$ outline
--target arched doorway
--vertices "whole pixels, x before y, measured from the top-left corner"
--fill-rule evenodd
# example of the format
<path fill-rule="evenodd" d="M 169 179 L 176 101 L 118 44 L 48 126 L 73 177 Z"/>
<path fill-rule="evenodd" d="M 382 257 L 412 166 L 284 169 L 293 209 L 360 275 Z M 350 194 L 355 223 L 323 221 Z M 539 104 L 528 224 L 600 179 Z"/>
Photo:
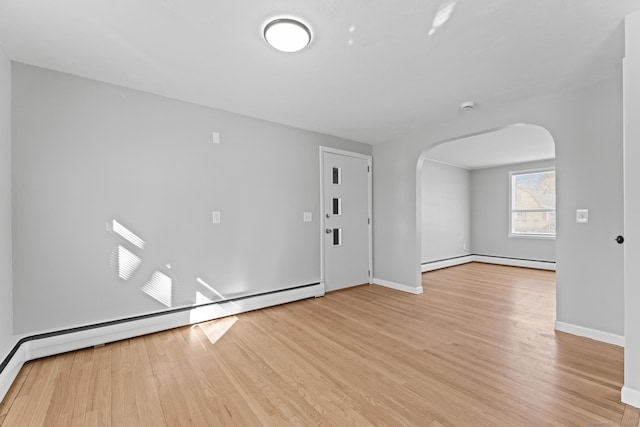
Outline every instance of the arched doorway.
<path fill-rule="evenodd" d="M 555 145 L 553 137 L 544 127 L 527 124 L 518 124 L 442 142 L 421 154 L 417 170 L 417 224 L 421 241 L 419 247 L 422 272 L 474 261 L 555 270 Z"/>

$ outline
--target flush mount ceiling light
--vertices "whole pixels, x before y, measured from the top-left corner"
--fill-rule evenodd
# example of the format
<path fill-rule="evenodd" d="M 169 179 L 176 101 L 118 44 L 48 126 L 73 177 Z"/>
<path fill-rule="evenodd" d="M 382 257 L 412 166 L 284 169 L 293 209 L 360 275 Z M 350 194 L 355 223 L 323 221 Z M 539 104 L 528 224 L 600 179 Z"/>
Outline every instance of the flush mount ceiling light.
<path fill-rule="evenodd" d="M 263 35 L 268 44 L 280 51 L 289 53 L 299 51 L 306 47 L 311 42 L 311 32 L 308 26 L 295 19 L 289 18 L 281 18 L 270 21 L 264 28 Z"/>

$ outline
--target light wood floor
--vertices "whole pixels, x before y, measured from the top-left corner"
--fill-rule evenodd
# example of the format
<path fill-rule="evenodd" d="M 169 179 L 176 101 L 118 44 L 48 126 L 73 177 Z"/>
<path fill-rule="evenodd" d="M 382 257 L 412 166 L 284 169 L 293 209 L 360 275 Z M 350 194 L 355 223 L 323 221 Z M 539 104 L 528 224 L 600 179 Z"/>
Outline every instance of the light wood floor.
<path fill-rule="evenodd" d="M 423 276 L 424 294 L 418 296 L 369 285 L 332 293 L 325 296 L 124 341 L 27 363 L 0 407 L 0 424 L 5 426 L 140 425 L 158 426 L 197 425 L 294 425 L 475 426 L 568 425 L 595 426 L 638 425 L 639 411 L 619 403 L 623 376 L 623 353 L 621 348 L 553 331 L 555 308 L 555 275 L 551 272 L 474 263 L 428 273 Z"/>

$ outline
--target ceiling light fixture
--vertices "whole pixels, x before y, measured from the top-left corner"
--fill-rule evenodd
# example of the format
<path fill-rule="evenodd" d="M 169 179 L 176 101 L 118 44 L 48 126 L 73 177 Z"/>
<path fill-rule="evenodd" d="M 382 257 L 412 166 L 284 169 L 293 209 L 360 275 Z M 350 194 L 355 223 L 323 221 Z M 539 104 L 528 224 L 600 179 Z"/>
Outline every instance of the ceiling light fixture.
<path fill-rule="evenodd" d="M 311 32 L 308 26 L 296 19 L 288 18 L 281 18 L 270 21 L 264 28 L 263 35 L 268 44 L 280 51 L 289 53 L 299 51 L 306 47 L 311 41 Z"/>

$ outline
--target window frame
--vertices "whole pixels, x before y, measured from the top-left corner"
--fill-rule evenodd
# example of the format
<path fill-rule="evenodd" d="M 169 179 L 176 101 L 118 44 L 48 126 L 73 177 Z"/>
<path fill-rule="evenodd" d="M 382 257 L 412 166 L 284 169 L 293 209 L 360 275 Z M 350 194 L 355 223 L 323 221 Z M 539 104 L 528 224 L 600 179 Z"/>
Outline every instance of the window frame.
<path fill-rule="evenodd" d="M 552 240 L 556 240 L 557 230 L 557 206 L 553 209 L 541 209 L 519 210 L 516 211 L 533 212 L 553 212 L 556 220 L 556 230 L 554 234 L 536 234 L 532 233 L 526 234 L 513 232 L 513 215 L 515 210 L 513 206 L 514 200 L 514 176 L 548 172 L 554 172 L 557 180 L 557 173 L 555 167 L 545 167 L 541 168 L 531 169 L 525 170 L 509 171 L 508 184 L 509 189 L 508 198 L 508 237 L 512 238 Z M 557 191 L 556 193 L 556 200 L 557 198 Z"/>

